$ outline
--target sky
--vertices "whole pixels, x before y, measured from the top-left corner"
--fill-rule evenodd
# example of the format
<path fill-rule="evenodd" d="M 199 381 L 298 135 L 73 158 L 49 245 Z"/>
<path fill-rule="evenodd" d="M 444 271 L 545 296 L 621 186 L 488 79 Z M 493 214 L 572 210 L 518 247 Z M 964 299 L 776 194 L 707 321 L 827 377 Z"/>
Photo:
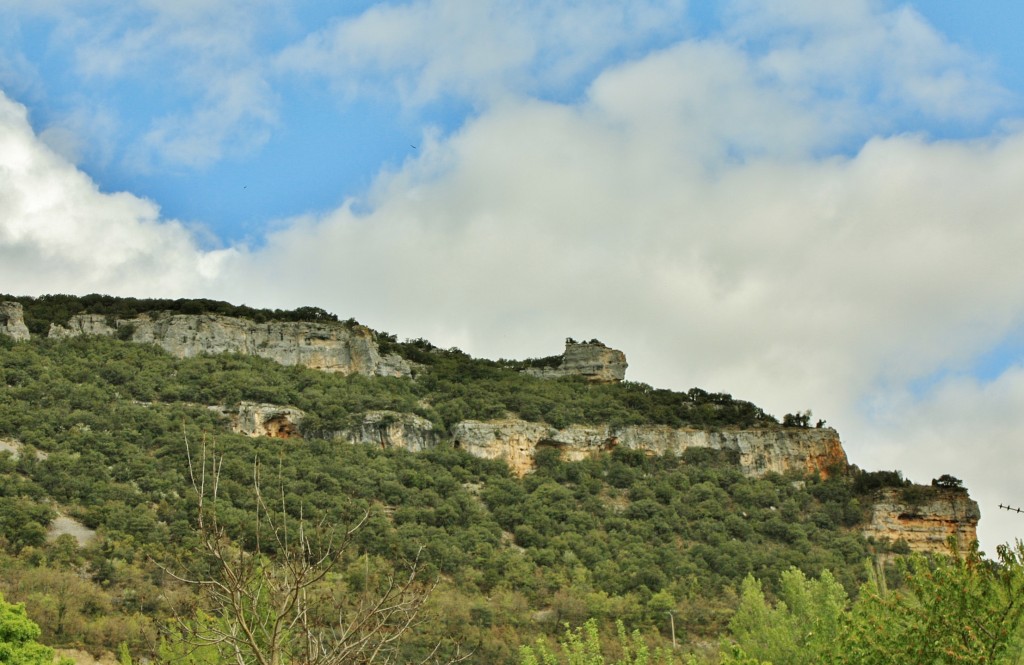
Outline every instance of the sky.
<path fill-rule="evenodd" d="M 565 337 L 596 338 L 627 353 L 627 379 L 682 391 L 697 386 L 751 401 L 777 416 L 808 409 L 838 429 L 851 462 L 867 470 L 897 469 L 922 484 L 946 472 L 962 479 L 982 508 L 982 549 L 1024 537 L 1024 517 L 998 509 L 1000 503 L 1023 506 L 1024 336 L 1024 61 L 1015 27 L 1024 24 L 1024 4 L 1015 1 L 725 0 L 715 3 L 680 0 L 434 0 L 330 3 L 296 0 L 79 0 L 0 0 L 0 293 L 101 293 L 140 297 L 206 297 L 259 307 L 318 306 L 384 331 L 491 358 L 527 358 L 559 354 Z"/>

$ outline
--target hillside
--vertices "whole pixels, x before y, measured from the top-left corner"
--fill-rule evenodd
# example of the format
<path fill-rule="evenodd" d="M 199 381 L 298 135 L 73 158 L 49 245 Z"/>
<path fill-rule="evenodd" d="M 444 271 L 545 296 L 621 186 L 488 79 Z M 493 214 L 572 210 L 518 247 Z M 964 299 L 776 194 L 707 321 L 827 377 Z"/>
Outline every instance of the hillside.
<path fill-rule="evenodd" d="M 124 642 L 133 654 L 154 656 L 174 617 L 195 604 L 194 591 L 165 572 L 198 548 L 185 442 L 204 443 L 225 456 L 220 490 L 226 534 L 246 548 L 257 543 L 252 460 L 261 459 L 265 480 L 288 516 L 346 527 L 368 515 L 326 586 L 343 607 L 418 557 L 422 580 L 439 580 L 424 611 L 429 619 L 405 646 L 410 658 L 444 636 L 475 646 L 474 663 L 516 662 L 516 648 L 567 623 L 622 620 L 658 644 L 670 639 L 667 611 L 686 644 L 704 648 L 723 630 L 736 605 L 740 581 L 751 572 L 772 589 L 791 565 L 813 576 L 829 569 L 851 593 L 865 577 L 864 560 L 912 550 L 941 552 L 948 534 L 971 540 L 979 517 L 976 505 L 957 484 L 912 486 L 896 472 L 864 472 L 848 463 L 838 433 L 795 413 L 777 419 L 750 402 L 696 388 L 682 393 L 625 381 L 626 355 L 599 342 L 568 340 L 562 355 L 521 361 L 474 359 L 456 349 L 438 349 L 425 340 L 403 341 L 310 306 L 289 312 L 257 310 L 211 301 L 149 301 L 96 296 L 0 297 L 0 589 L 7 600 L 24 602 L 49 645 L 113 651 Z"/>

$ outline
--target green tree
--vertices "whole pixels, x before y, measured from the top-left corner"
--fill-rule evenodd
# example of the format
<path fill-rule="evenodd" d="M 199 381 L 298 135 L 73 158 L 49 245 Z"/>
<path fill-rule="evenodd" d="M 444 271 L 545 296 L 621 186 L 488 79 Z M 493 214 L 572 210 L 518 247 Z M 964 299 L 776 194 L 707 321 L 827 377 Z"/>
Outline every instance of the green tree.
<path fill-rule="evenodd" d="M 780 664 L 795 665 L 830 662 L 839 647 L 838 637 L 843 634 L 844 615 L 848 601 L 846 592 L 827 570 L 817 580 L 809 579 L 799 569 L 791 568 L 782 574 L 778 602 L 773 607 L 766 599 L 760 582 L 749 575 L 742 583 L 740 605 L 729 626 L 732 637 L 745 656 Z"/>
<path fill-rule="evenodd" d="M 27 615 L 23 604 L 6 603 L 0 594 L 0 663 L 7 665 L 54 665 L 54 653 L 52 649 L 36 642 L 41 630 Z M 63 659 L 62 664 L 71 662 Z"/>
<path fill-rule="evenodd" d="M 622 621 L 616 621 L 617 635 L 617 651 L 621 654 L 618 658 L 606 657 L 600 636 L 596 619 L 591 619 L 574 630 L 567 625 L 565 632 L 556 650 L 550 649 L 543 640 L 539 640 L 534 647 L 524 646 L 520 648 L 520 665 L 667 665 L 684 662 L 670 650 L 658 649 L 653 652 L 649 649 L 639 631 L 627 633 Z"/>
<path fill-rule="evenodd" d="M 884 577 L 875 575 L 862 587 L 856 602 L 847 611 L 845 592 L 826 570 L 818 580 L 809 580 L 795 568 L 782 575 L 778 601 L 773 607 L 765 598 L 760 582 L 749 576 L 743 583 L 739 607 L 730 624 L 732 641 L 723 645 L 723 665 L 745 665 L 749 663 L 863 665 L 892 665 L 908 663 L 927 665 L 990 665 L 1018 663 L 1022 654 L 1017 643 L 1024 615 L 1024 545 L 999 546 L 997 561 L 984 560 L 975 543 L 965 553 L 927 558 L 919 554 L 902 561 L 903 587 L 892 592 L 885 587 Z"/>
<path fill-rule="evenodd" d="M 1024 545 L 1019 540 L 1014 547 L 1000 545 L 996 562 L 988 561 L 981 556 L 976 541 L 963 555 L 953 550 L 953 556 L 928 559 L 919 555 L 908 558 L 903 568 L 904 588 L 894 592 L 887 591 L 881 578 L 875 577 L 865 585 L 854 608 L 848 644 L 838 662 L 861 665 L 897 663 L 953 663 L 975 665 L 1000 663 L 1010 652 L 1024 615 Z"/>

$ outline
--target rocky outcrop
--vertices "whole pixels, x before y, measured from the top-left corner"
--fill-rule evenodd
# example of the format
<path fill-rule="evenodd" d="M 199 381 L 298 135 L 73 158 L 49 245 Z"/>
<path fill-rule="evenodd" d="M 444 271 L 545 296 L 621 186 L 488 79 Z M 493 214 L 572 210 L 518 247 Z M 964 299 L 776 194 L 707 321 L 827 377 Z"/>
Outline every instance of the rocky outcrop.
<path fill-rule="evenodd" d="M 233 419 L 232 430 L 251 437 L 263 436 L 272 438 L 289 439 L 300 437 L 299 425 L 306 414 L 301 410 L 296 408 L 263 403 L 241 402 L 238 411 Z"/>
<path fill-rule="evenodd" d="M 383 448 L 400 448 L 415 452 L 420 452 L 437 446 L 441 439 L 430 420 L 413 414 L 386 410 L 374 410 L 365 412 L 356 427 L 339 431 L 314 433 L 317 438 L 372 445 Z M 253 437 L 261 436 L 284 439 L 301 438 L 300 427 L 306 413 L 297 408 L 263 403 L 241 402 L 236 413 L 221 407 L 214 408 L 231 422 L 231 431 Z"/>
<path fill-rule="evenodd" d="M 59 339 L 65 339 L 85 335 L 114 336 L 118 331 L 104 315 L 94 314 L 79 314 L 71 317 L 66 326 L 51 324 L 48 334 L 48 338 Z"/>
<path fill-rule="evenodd" d="M 398 355 L 381 355 L 371 331 L 363 326 L 332 322 L 292 322 L 274 321 L 261 323 L 246 319 L 207 314 L 197 315 L 167 314 L 143 314 L 135 319 L 111 322 L 101 315 L 83 314 L 72 317 L 66 326 L 52 325 L 48 336 L 58 339 L 83 335 L 100 335 L 115 336 L 135 342 L 156 344 L 175 356 L 184 358 L 207 354 L 234 353 L 259 356 L 287 365 L 299 365 L 328 372 L 374 376 L 411 376 L 410 364 Z"/>
<path fill-rule="evenodd" d="M 440 439 L 431 420 L 413 414 L 382 410 L 366 412 L 357 428 L 340 433 L 337 437 L 353 443 L 362 443 L 385 448 L 403 448 L 414 452 L 418 452 L 438 446 Z"/>
<path fill-rule="evenodd" d="M 689 448 L 707 448 L 737 452 L 742 472 L 751 476 L 761 476 L 769 472 L 785 473 L 791 471 L 827 477 L 831 469 L 847 467 L 847 459 L 837 433 L 833 429 L 782 428 L 709 431 L 658 426 L 632 426 L 620 427 L 575 425 L 560 429 L 545 424 L 513 419 L 495 421 L 463 421 L 454 426 L 452 436 L 454 445 L 476 456 L 506 461 L 515 473 L 522 475 L 533 469 L 537 451 L 546 448 L 557 448 L 563 460 L 574 461 L 618 447 L 642 451 L 650 455 L 671 454 L 680 455 Z"/>
<path fill-rule="evenodd" d="M 894 543 L 904 542 L 911 552 L 948 554 L 948 541 L 950 536 L 955 536 L 960 548 L 977 539 L 977 526 L 980 519 L 980 509 L 964 489 L 913 486 L 908 488 L 887 488 L 879 491 L 874 498 L 870 523 L 863 530 L 863 536 L 879 541 Z"/>
<path fill-rule="evenodd" d="M 47 542 L 53 542 L 62 535 L 70 535 L 76 540 L 79 547 L 85 547 L 92 543 L 95 539 L 97 534 L 95 530 L 89 528 L 74 518 L 64 515 L 57 515 L 50 524 L 47 530 L 46 537 Z"/>
<path fill-rule="evenodd" d="M 5 301 L 0 303 L 0 335 L 4 335 L 12 338 L 17 341 L 23 341 L 28 340 L 30 336 L 28 328 L 24 322 L 22 305 L 17 302 Z"/>
<path fill-rule="evenodd" d="M 547 367 L 529 367 L 522 370 L 528 374 L 541 378 L 558 378 L 566 376 L 581 376 L 596 383 L 617 383 L 623 381 L 627 365 L 625 354 L 621 351 L 610 348 L 597 340 L 581 343 L 567 338 L 565 350 L 558 365 Z"/>
<path fill-rule="evenodd" d="M 6 452 L 10 454 L 13 459 L 19 459 L 26 446 L 21 442 L 15 439 L 0 438 L 0 452 Z M 34 450 L 33 456 L 38 460 L 44 460 L 49 457 L 49 453 L 43 451 L 31 449 Z"/>

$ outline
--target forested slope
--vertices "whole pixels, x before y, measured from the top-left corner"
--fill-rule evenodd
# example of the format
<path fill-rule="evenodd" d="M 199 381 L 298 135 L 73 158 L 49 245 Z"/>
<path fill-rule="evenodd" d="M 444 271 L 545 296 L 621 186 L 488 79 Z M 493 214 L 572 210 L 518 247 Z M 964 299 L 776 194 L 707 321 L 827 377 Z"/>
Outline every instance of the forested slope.
<path fill-rule="evenodd" d="M 703 427 L 781 427 L 776 420 L 750 403 L 696 389 L 683 394 L 638 384 L 592 385 L 573 379 L 543 380 L 513 370 L 528 363 L 476 360 L 457 350 L 439 350 L 422 340 L 403 342 L 379 333 L 380 343 L 421 366 L 415 379 L 334 375 L 233 354 L 177 360 L 158 348 L 101 337 L 15 342 L 0 335 L 0 590 L 7 600 L 25 603 L 48 645 L 115 651 L 122 642 L 137 656 L 155 657 L 175 618 L 195 604 L 194 589 L 171 578 L 167 571 L 199 549 L 185 441 L 223 454 L 219 516 L 233 542 L 253 548 L 257 540 L 252 465 L 259 459 L 264 487 L 292 519 L 347 527 L 368 516 L 325 584 L 340 605 L 356 603 L 368 589 L 418 558 L 421 580 L 438 582 L 422 615 L 427 619 L 402 647 L 410 659 L 445 637 L 474 648 L 473 663 L 516 663 L 518 646 L 593 618 L 605 625 L 619 619 L 655 644 L 670 641 L 669 612 L 682 643 L 705 648 L 722 632 L 737 606 L 740 582 L 752 572 L 771 594 L 785 570 L 794 566 L 813 577 L 828 569 L 850 593 L 863 581 L 872 547 L 859 532 L 875 485 L 904 483 L 898 474 L 864 474 L 854 469 L 829 477 L 745 477 L 727 452 L 693 449 L 680 457 L 619 450 L 578 462 L 564 462 L 555 449 L 539 453 L 536 472 L 517 479 L 502 462 L 478 459 L 444 444 L 420 454 L 335 442 L 328 434 L 349 427 L 367 410 L 410 412 L 431 420 L 442 441 L 454 422 L 514 415 L 555 425 L 604 422 Z M 305 410 L 301 439 L 252 438 L 232 433 L 220 410 L 246 401 L 293 405 Z M 96 533 L 87 543 L 51 531 L 56 516 L 69 516 Z M 23 298 L 38 330 L 57 316 Z M 139 307 L 103 300 L 102 307 L 136 313 Z M 60 301 L 60 317 L 84 305 Z M 308 307 L 315 317 L 334 316 Z"/>

